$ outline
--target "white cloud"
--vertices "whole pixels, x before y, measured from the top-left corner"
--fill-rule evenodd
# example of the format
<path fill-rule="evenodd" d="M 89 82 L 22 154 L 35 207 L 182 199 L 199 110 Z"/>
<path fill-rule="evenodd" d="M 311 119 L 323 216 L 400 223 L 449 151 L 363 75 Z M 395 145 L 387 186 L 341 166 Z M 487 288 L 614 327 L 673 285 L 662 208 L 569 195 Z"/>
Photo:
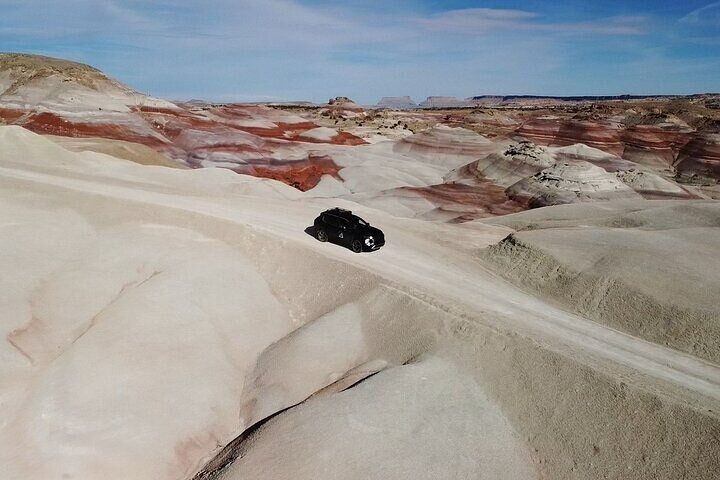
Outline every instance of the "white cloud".
<path fill-rule="evenodd" d="M 531 11 L 481 8 L 448 11 L 426 15 L 395 9 L 391 13 L 352 9 L 338 2 L 330 7 L 309 6 L 293 0 L 65 0 L 61 3 L 37 0 L 0 0 L 0 45 L 14 45 L 24 50 L 69 58 L 92 64 L 142 91 L 172 98 L 195 97 L 242 100 L 272 98 L 325 100 L 331 96 L 347 94 L 368 103 L 383 95 L 408 94 L 421 98 L 435 93 L 464 96 L 483 93 L 562 93 L 574 74 L 569 55 L 582 56 L 579 43 L 586 42 L 623 48 L 622 42 L 632 37 L 641 43 L 651 20 L 641 16 L 612 17 L 585 22 L 560 22 Z M 601 77 L 603 65 L 597 65 L 590 76 Z"/>

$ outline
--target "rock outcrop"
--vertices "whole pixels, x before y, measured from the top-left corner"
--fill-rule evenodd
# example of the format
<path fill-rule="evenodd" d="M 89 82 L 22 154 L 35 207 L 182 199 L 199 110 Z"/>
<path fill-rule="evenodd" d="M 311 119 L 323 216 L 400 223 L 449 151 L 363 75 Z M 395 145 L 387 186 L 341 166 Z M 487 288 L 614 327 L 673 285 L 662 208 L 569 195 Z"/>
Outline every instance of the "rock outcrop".
<path fill-rule="evenodd" d="M 614 175 L 601 168 L 586 162 L 557 164 L 542 171 L 509 187 L 507 191 L 510 198 L 526 204 L 531 208 L 560 204 L 604 200 L 629 199 L 641 199 L 640 195 Z"/>
<path fill-rule="evenodd" d="M 348 97 L 344 96 L 339 96 L 332 98 L 328 101 L 328 105 L 334 106 L 355 107 L 359 107 L 355 102 Z"/>
<path fill-rule="evenodd" d="M 657 174 L 647 171 L 638 170 L 634 169 L 619 171 L 615 174 L 617 178 L 647 199 L 659 199 L 672 198 L 687 199 L 698 198 L 697 196 L 689 192 L 676 183 Z"/>
<path fill-rule="evenodd" d="M 508 188 L 506 192 L 510 197 L 531 207 L 560 203 L 571 203 L 576 201 L 603 200 L 626 197 L 626 190 L 621 183 L 648 199 L 674 198 L 687 199 L 698 197 L 673 181 L 630 161 L 624 160 L 597 149 L 581 144 L 564 147 L 544 147 L 525 140 L 512 144 L 503 150 L 489 155 L 454 171 L 446 180 L 469 184 L 489 180 L 498 185 Z"/>
<path fill-rule="evenodd" d="M 346 96 L 341 96 L 330 99 L 327 105 L 320 109 L 320 115 L 324 117 L 328 117 L 332 119 L 343 119 L 343 120 L 363 117 L 365 113 L 365 109 Z"/>
<path fill-rule="evenodd" d="M 510 145 L 502 151 L 493 153 L 473 163 L 471 169 L 473 176 L 490 179 L 499 186 L 507 187 L 544 169 L 553 166 L 556 160 L 548 148 L 536 145 L 528 141 L 521 141 Z"/>
<path fill-rule="evenodd" d="M 720 133 L 708 133 L 706 134 L 698 134 L 680 151 L 676 165 L 677 177 L 682 181 L 697 183 L 720 183 Z"/>
<path fill-rule="evenodd" d="M 684 181 L 713 182 L 718 178 L 717 143 L 713 138 L 717 135 L 711 119 L 699 121 L 705 130 L 698 132 L 682 120 L 673 115 L 657 113 L 645 114 L 630 110 L 621 115 L 609 117 L 605 120 L 591 120 L 569 119 L 557 116 L 542 116 L 531 119 L 517 129 L 516 133 L 543 145 L 560 146 L 582 143 L 637 164 L 656 169 L 672 170 L 676 168 L 678 178 Z"/>

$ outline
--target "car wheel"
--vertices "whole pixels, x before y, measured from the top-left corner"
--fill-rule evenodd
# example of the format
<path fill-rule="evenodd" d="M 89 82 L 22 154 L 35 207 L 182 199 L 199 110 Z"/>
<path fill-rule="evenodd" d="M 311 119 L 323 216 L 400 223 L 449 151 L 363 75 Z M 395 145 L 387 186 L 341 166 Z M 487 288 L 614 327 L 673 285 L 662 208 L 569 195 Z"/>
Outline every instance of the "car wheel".
<path fill-rule="evenodd" d="M 356 239 L 356 240 L 353 241 L 351 245 L 352 251 L 356 253 L 361 253 L 363 249 L 362 243 L 361 241 Z"/>
<path fill-rule="evenodd" d="M 328 236 L 325 230 L 319 229 L 316 233 L 316 238 L 321 242 L 327 242 L 328 240 Z"/>

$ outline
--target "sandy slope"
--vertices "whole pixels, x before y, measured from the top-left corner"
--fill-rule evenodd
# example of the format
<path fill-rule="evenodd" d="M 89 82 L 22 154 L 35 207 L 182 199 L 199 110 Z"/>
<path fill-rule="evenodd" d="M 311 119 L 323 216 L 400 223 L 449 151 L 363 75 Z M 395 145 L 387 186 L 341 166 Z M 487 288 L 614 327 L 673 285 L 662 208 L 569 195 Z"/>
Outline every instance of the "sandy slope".
<path fill-rule="evenodd" d="M 695 201 L 686 203 L 660 202 L 627 202 L 565 207 L 552 211 L 527 212 L 487 221 L 494 224 L 511 225 L 520 231 L 489 250 L 486 255 L 501 274 L 547 296 L 588 317 L 650 340 L 718 362 L 720 358 L 720 308 L 714 293 L 720 291 L 720 264 L 715 253 L 720 246 L 717 230 L 720 225 L 720 204 L 713 201 Z"/>
<path fill-rule="evenodd" d="M 303 232 L 319 210 L 336 202 L 308 197 L 287 186 L 217 170 L 185 171 L 140 166 L 95 153 L 73 153 L 19 128 L 0 128 L 1 243 L 8 255 L 1 257 L 3 271 L 19 272 L 13 279 L 5 276 L 0 305 L 3 315 L 2 415 L 0 419 L 0 455 L 10 478 L 138 478 L 189 478 L 248 427 L 315 394 L 314 398 L 277 416 L 235 446 L 241 458 L 225 472 L 228 478 L 246 478 L 246 472 L 262 472 L 277 478 L 387 478 L 387 472 L 423 478 L 617 478 L 632 472 L 633 478 L 712 478 L 718 467 L 720 370 L 716 365 L 577 316 L 499 279 L 480 261 L 479 250 L 502 241 L 513 229 L 485 224 L 447 225 L 395 219 L 383 213 L 344 202 L 384 229 L 389 243 L 376 254 L 360 255 L 315 240 Z M 346 388 L 377 370 L 377 375 L 353 388 Z M 284 442 L 281 457 L 272 454 L 277 441 Z M 405 455 L 388 455 L 397 446 Z M 394 407 L 402 417 L 387 416 Z M 452 425 L 468 427 L 461 435 Z"/>
<path fill-rule="evenodd" d="M 238 461 L 231 466 L 223 478 L 231 479 L 252 478 L 424 478 L 447 479 L 467 478 L 486 479 L 535 477 L 529 451 L 514 438 L 513 430 L 498 408 L 469 376 L 460 372 L 456 364 L 438 358 L 432 358 L 408 366 L 392 368 L 380 373 L 353 389 L 329 396 L 325 395 L 314 397 L 284 417 L 277 417 L 266 424 Z M 279 462 L 278 452 L 284 452 Z M 446 460 L 450 458 L 457 459 L 451 463 Z"/>
<path fill-rule="evenodd" d="M 155 165 L 176 168 L 188 168 L 141 144 L 119 140 L 114 140 L 102 138 L 85 138 L 63 137 L 48 135 L 45 137 L 48 138 L 69 150 L 79 152 L 88 151 L 101 153 L 128 160 L 144 165 Z"/>

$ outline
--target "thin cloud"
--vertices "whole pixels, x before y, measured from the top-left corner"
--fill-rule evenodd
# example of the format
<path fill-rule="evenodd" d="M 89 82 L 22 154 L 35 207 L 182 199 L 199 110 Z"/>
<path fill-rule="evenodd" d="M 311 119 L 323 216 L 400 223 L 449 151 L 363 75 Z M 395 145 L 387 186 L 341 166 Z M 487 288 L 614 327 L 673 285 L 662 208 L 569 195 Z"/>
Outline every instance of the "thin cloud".
<path fill-rule="evenodd" d="M 470 32 L 481 33 L 500 30 L 530 31 L 608 35 L 641 35 L 646 33 L 647 18 L 642 16 L 618 16 L 586 22 L 548 22 L 538 13 L 529 11 L 480 8 L 452 10 L 427 17 L 413 19 L 414 23 L 424 28 L 435 31 L 442 31 L 461 34 Z"/>
<path fill-rule="evenodd" d="M 720 2 L 715 2 L 704 6 L 691 12 L 679 20 L 681 23 L 709 25 L 720 25 Z"/>
<path fill-rule="evenodd" d="M 163 19 L 147 15 L 143 10 L 131 8 L 112 0 L 68 0 L 61 2 L 49 2 L 38 0 L 28 0 L 21 2 L 11 3 L 10 7 L 3 8 L 3 14 L 0 18 L 0 28 L 9 28 L 22 25 L 23 35 L 32 37 L 47 38 L 70 36 L 77 38 L 85 36 L 120 37 L 129 37 L 139 32 L 149 35 L 167 33 L 172 26 Z"/>
<path fill-rule="evenodd" d="M 646 35 L 649 31 L 649 18 L 642 16 L 616 16 L 588 22 L 582 22 L 558 24 L 548 24 L 541 26 L 545 30 L 551 30 L 559 32 L 574 33 L 584 34 L 583 33 L 602 35 Z"/>
<path fill-rule="evenodd" d="M 505 28 L 511 28 L 519 25 L 530 19 L 538 17 L 536 13 L 518 10 L 481 8 L 472 8 L 447 11 L 427 17 L 413 19 L 414 23 L 423 27 L 434 30 L 449 30 L 459 32 L 470 30 L 479 30 Z"/>

